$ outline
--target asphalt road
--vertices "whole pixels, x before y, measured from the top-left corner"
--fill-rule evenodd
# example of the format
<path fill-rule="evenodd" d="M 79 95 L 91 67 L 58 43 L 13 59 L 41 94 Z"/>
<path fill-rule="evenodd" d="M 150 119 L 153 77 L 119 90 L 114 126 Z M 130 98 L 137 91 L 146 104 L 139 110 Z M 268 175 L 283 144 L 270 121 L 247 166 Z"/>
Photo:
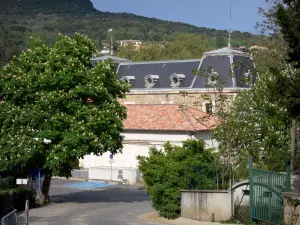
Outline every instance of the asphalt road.
<path fill-rule="evenodd" d="M 50 193 L 51 199 L 55 201 L 49 205 L 29 210 L 29 225 L 42 225 L 46 224 L 57 225 L 61 224 L 64 225 L 152 225 L 157 224 L 136 218 L 139 215 L 153 211 L 149 201 L 149 198 L 145 192 L 145 191 L 140 188 L 123 185 L 118 185 L 104 189 L 90 190 L 83 190 L 64 187 L 64 184 L 75 181 L 53 180 L 51 186 Z M 22 214 L 19 220 L 22 220 Z"/>

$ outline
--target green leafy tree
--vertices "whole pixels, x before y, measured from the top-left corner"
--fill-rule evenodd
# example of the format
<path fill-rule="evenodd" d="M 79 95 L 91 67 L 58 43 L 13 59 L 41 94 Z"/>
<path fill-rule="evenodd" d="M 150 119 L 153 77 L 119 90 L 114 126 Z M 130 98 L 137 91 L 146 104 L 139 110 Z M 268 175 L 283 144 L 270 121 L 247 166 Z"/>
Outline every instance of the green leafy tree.
<path fill-rule="evenodd" d="M 216 39 L 216 47 L 218 48 L 222 48 L 227 46 L 227 42 L 224 36 L 218 35 Z"/>
<path fill-rule="evenodd" d="M 58 40 L 54 45 L 49 47 L 45 45 L 38 39 L 31 39 L 28 50 L 24 52 L 18 57 L 14 57 L 10 63 L 4 68 L 4 74 L 1 78 L 0 89 L 2 103 L 0 109 L 0 149 L 0 170 L 7 170 L 14 165 L 23 168 L 43 168 L 45 175 L 42 192 L 46 202 L 50 199 L 48 193 L 52 175 L 71 176 L 72 163 L 88 154 L 100 155 L 107 151 L 118 153 L 122 147 L 122 138 L 120 134 L 126 114 L 125 107 L 119 104 L 117 98 L 123 98 L 128 90 L 128 86 L 117 78 L 112 62 L 98 63 L 95 68 L 91 68 L 90 59 L 95 51 L 95 45 L 86 37 L 77 34 L 72 37 L 58 35 Z"/>
<path fill-rule="evenodd" d="M 118 56 L 126 58 L 134 61 L 165 60 L 173 60 L 188 59 L 201 58 L 206 51 L 212 50 L 214 45 L 209 41 L 207 37 L 199 35 L 191 35 L 185 34 L 187 35 L 178 35 L 174 41 L 168 42 L 144 43 L 139 49 L 135 49 L 135 46 L 129 45 L 122 47 L 118 53 Z"/>
<path fill-rule="evenodd" d="M 293 162 L 297 157 L 296 151 L 297 135 L 297 120 L 299 120 L 300 112 L 300 33 L 299 29 L 300 25 L 300 2 L 297 0 L 276 0 L 271 2 L 272 4 L 269 10 L 264 12 L 265 18 L 265 22 L 261 25 L 265 30 L 269 30 L 273 35 L 277 35 L 281 37 L 284 45 L 281 49 L 282 63 L 278 65 L 272 64 L 268 66 L 267 70 L 269 74 L 269 79 L 265 86 L 268 90 L 270 101 L 281 106 L 286 109 L 289 115 L 289 118 L 292 118 L 291 133 L 291 149 L 292 171 L 300 162 Z"/>
<path fill-rule="evenodd" d="M 150 149 L 150 157 L 139 156 L 137 157 L 139 161 L 139 168 L 143 175 L 143 179 L 146 185 L 147 191 L 150 196 L 154 208 L 158 211 L 161 216 L 171 219 L 178 217 L 180 214 L 180 190 L 185 189 L 193 189 L 197 190 L 202 189 L 211 189 L 215 188 L 215 176 L 214 164 L 215 154 L 209 150 L 204 148 L 204 140 L 188 140 L 183 143 L 183 146 L 174 146 L 167 143 L 163 146 L 165 150 L 159 150 L 155 148 Z"/>
<path fill-rule="evenodd" d="M 290 128 L 290 121 L 287 112 L 281 107 L 270 102 L 262 90 L 261 80 L 251 89 L 238 92 L 231 106 L 229 111 L 223 113 L 220 120 L 221 122 L 214 132 L 216 138 L 219 144 L 218 147 L 221 155 L 226 158 L 230 155 L 232 160 L 235 179 L 246 179 L 248 176 L 248 168 L 244 166 L 247 165 L 249 156 L 253 157 L 254 163 L 260 168 L 276 171 L 285 171 L 285 164 L 290 158 L 288 145 L 290 136 L 289 130 Z"/>

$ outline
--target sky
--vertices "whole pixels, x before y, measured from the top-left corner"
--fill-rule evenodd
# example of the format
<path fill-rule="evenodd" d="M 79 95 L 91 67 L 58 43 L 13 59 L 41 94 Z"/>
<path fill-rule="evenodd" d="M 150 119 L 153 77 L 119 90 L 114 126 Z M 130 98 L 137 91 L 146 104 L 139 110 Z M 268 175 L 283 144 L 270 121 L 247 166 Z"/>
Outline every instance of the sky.
<path fill-rule="evenodd" d="M 226 30 L 228 30 L 230 22 L 230 0 L 92 0 L 95 8 L 101 11 L 118 12 L 126 12 L 149 17 L 154 17 L 160 19 L 187 23 L 201 27 L 205 27 Z M 232 0 L 232 29 L 234 30 L 245 31 L 256 34 L 260 32 L 255 29 L 255 25 L 257 21 L 261 21 L 261 17 L 258 13 L 258 7 L 268 8 L 268 4 L 263 0 Z"/>

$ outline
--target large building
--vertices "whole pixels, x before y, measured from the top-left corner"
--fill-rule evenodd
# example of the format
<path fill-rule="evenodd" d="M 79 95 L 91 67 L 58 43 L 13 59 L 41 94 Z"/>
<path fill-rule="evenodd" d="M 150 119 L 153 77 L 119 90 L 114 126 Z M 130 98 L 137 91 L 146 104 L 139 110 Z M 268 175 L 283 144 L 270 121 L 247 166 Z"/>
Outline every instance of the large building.
<path fill-rule="evenodd" d="M 213 129 L 217 124 L 217 118 L 210 116 L 216 103 L 216 94 L 215 85 L 222 86 L 222 92 L 230 97 L 234 96 L 238 90 L 248 88 L 251 82 L 255 82 L 255 69 L 250 55 L 246 53 L 228 47 L 205 53 L 201 59 L 137 62 L 126 61 L 125 59 L 113 58 L 115 65 L 115 69 L 120 79 L 130 84 L 130 92 L 122 102 L 128 108 L 128 117 L 124 124 L 124 148 L 122 153 L 115 156 L 113 177 L 115 181 L 122 171 L 122 179 L 128 180 L 131 184 L 137 182 L 140 178 L 138 173 L 136 155 L 148 156 L 150 147 L 161 147 L 167 140 L 174 144 L 179 145 L 186 139 L 203 139 L 208 147 L 217 148 L 218 144 L 213 138 Z M 87 156 L 81 162 L 81 166 L 90 168 L 90 179 L 108 179 L 110 175 L 109 153 L 102 156 Z M 106 59 L 103 58 L 93 59 L 93 64 Z M 209 100 L 201 98 L 205 95 L 212 96 Z"/>
<path fill-rule="evenodd" d="M 237 90 L 249 87 L 249 82 L 255 82 L 255 73 L 253 64 L 249 54 L 229 48 L 224 48 L 205 53 L 202 59 L 178 60 L 160 61 L 138 62 L 124 62 L 116 64 L 116 70 L 120 79 L 124 80 L 131 85 L 130 93 L 127 95 L 127 99 L 122 103 L 133 104 L 186 104 L 192 106 L 196 102 L 199 108 L 206 111 L 206 104 L 215 104 L 215 92 L 212 87 L 217 83 L 222 86 L 223 93 L 233 97 L 236 94 Z M 205 94 L 211 95 L 211 102 L 204 101 L 201 97 Z M 216 80 L 213 78 L 220 77 Z M 186 93 L 184 97 L 182 93 Z"/>

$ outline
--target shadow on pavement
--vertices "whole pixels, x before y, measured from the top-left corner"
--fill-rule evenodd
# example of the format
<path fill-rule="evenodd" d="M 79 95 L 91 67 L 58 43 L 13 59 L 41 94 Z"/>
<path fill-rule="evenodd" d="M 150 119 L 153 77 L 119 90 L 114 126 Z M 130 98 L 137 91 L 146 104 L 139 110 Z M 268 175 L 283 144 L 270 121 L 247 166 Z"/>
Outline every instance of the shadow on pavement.
<path fill-rule="evenodd" d="M 81 203 L 86 203 L 109 202 L 138 202 L 149 201 L 149 197 L 144 190 L 136 189 L 128 189 L 117 187 L 112 187 L 107 189 L 101 190 L 98 189 L 94 190 L 73 190 L 69 193 L 66 193 L 66 191 L 62 194 L 53 194 L 52 193 L 51 198 L 56 199 L 62 199 L 62 201 L 55 202 L 58 203 L 72 202 Z"/>

